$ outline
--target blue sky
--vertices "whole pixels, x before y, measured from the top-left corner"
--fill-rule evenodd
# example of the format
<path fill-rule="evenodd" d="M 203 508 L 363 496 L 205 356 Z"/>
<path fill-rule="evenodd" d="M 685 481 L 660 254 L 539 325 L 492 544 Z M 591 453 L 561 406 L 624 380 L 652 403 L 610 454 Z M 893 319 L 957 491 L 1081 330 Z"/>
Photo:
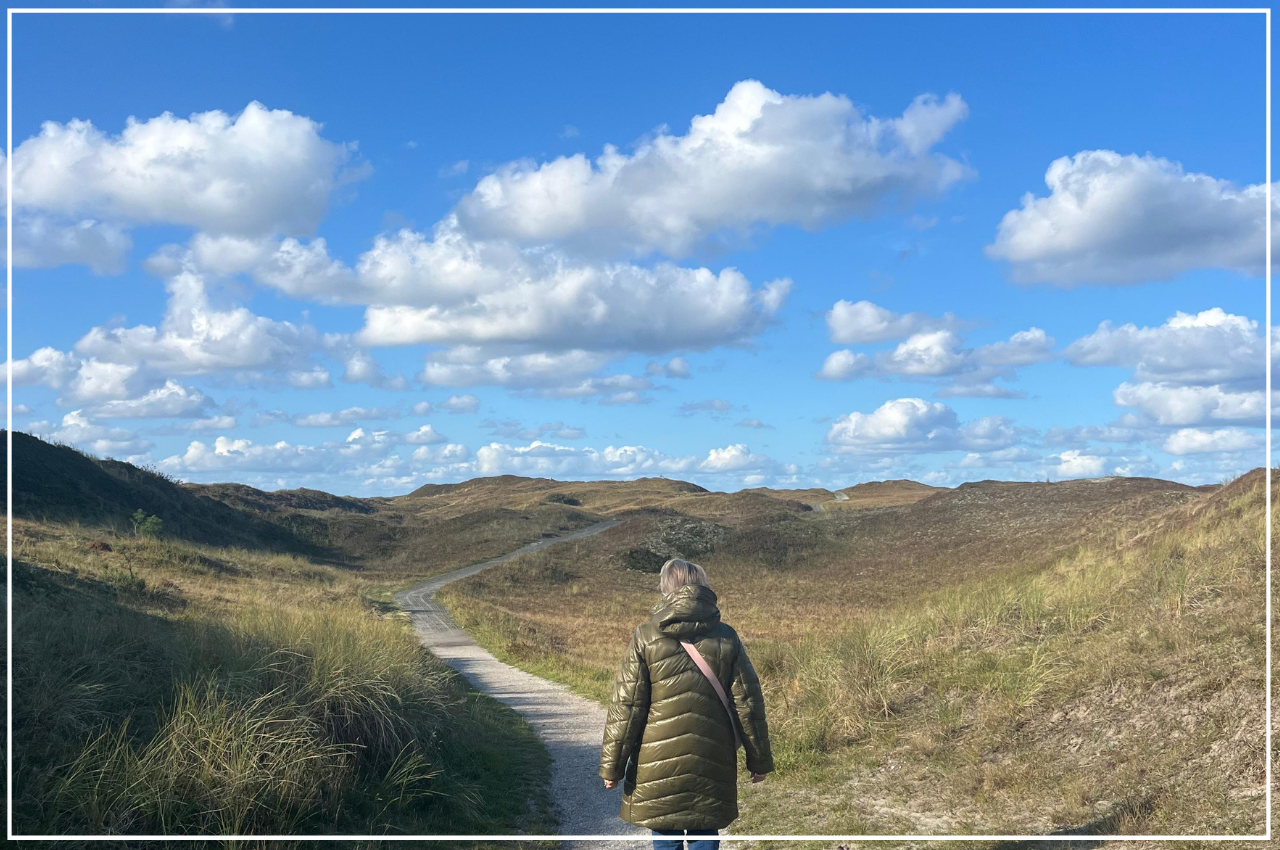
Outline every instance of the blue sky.
<path fill-rule="evenodd" d="M 424 483 L 506 473 L 581 479 L 665 474 L 713 487 L 830 486 L 903 476 L 951 485 L 970 479 L 1150 475 L 1209 483 L 1261 464 L 1264 341 L 1264 29 L 1261 15 L 829 15 L 543 16 L 529 15 L 17 15 L 14 28 L 14 426 L 198 481 L 237 480 L 269 488 L 307 486 L 357 494 L 399 493 Z"/>

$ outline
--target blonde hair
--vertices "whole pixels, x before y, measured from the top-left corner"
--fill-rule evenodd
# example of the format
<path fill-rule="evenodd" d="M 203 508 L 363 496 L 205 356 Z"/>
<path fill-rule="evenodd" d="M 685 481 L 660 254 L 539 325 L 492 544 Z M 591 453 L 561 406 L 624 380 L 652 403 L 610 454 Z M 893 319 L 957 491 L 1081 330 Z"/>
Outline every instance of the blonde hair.
<path fill-rule="evenodd" d="M 676 557 L 667 561 L 661 569 L 659 579 L 659 588 L 661 595 L 666 596 L 672 593 L 681 587 L 691 585 L 710 587 L 709 581 L 705 570 L 698 565 Z"/>

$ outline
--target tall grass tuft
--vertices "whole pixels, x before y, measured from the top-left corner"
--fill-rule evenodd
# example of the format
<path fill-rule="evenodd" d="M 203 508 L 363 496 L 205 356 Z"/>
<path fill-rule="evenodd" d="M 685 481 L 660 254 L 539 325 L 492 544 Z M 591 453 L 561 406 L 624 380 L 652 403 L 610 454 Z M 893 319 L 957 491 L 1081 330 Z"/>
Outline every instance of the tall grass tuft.
<path fill-rule="evenodd" d="M 309 822 L 332 821 L 349 786 L 355 749 L 327 739 L 312 717 L 297 714 L 273 692 L 249 701 L 230 699 L 216 681 L 179 684 L 172 704 L 163 714 L 158 732 L 143 743 L 131 739 L 127 725 L 101 734 L 84 749 L 53 788 L 54 818 L 59 823 L 79 822 L 106 832 L 199 833 L 233 835 L 265 830 L 290 832 Z"/>
<path fill-rule="evenodd" d="M 909 693 L 909 669 L 905 635 L 879 624 L 859 626 L 832 639 L 812 638 L 790 647 L 777 641 L 751 648 L 765 682 L 785 681 L 781 698 L 792 710 L 780 715 L 779 738 L 796 754 L 831 751 L 869 736 L 879 723 L 889 720 Z"/>
<path fill-rule="evenodd" d="M 362 602 L 357 585 L 324 576 L 317 582 L 239 586 L 244 578 L 290 557 L 240 558 L 230 549 L 214 553 L 183 550 L 173 561 L 145 562 L 149 577 L 156 563 L 169 564 L 166 576 L 184 576 L 192 566 L 226 559 L 233 568 L 202 573 L 226 602 L 154 611 L 155 598 L 100 581 L 101 565 L 67 571 L 20 563 L 15 581 L 15 814 L 20 830 L 43 833 L 273 834 L 319 832 L 444 832 L 492 829 L 495 818 L 506 828 L 546 814 L 530 804 L 546 777 L 545 755 L 526 726 L 464 691 L 456 676 L 422 649 L 402 619 L 379 617 Z M 171 543 L 117 541 L 109 557 L 162 556 Z M 23 551 L 45 557 L 52 543 Z"/>
<path fill-rule="evenodd" d="M 349 603 L 310 609 L 288 608 L 256 608 L 244 610 L 232 622 L 232 652 L 239 658 L 253 659 L 254 690 L 279 690 L 287 701 L 315 719 L 330 739 L 359 749 L 361 766 L 381 771 L 403 758 L 406 750 L 437 735 L 448 705 L 443 681 L 447 673 L 425 671 L 422 651 L 407 630 L 369 616 L 367 611 Z"/>
<path fill-rule="evenodd" d="M 1084 643 L 1094 632 L 1120 625 L 1132 641 L 1137 634 L 1172 635 L 1178 619 L 1204 611 L 1220 598 L 1245 599 L 1259 588 L 1262 562 L 1261 487 L 1257 482 L 1242 495 L 1220 499 L 1192 521 L 1167 521 L 1128 541 L 1075 548 L 1044 572 L 1023 577 L 990 579 L 935 593 L 922 604 L 867 613 L 833 633 L 809 636 L 797 642 L 762 641 L 749 646 L 766 687 L 783 770 L 804 765 L 805 754 L 831 753 L 868 740 L 881 728 L 910 731 L 913 722 L 901 716 L 917 703 L 946 735 L 966 717 L 999 723 L 1042 703 L 1058 701 L 1092 684 L 1150 672 L 1138 666 L 1143 649 L 1121 652 L 1103 640 Z"/>

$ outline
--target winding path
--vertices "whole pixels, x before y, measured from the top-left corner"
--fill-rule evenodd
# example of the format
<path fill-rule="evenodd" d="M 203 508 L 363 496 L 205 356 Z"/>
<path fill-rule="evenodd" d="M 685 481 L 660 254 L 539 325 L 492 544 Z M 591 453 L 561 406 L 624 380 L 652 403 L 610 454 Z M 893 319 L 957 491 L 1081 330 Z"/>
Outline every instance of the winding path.
<path fill-rule="evenodd" d="M 645 835 L 643 831 L 619 819 L 620 791 L 607 791 L 598 777 L 599 756 L 606 712 L 599 704 L 570 692 L 567 688 L 502 663 L 475 643 L 453 620 L 433 595 L 444 586 L 515 558 L 560 543 L 601 533 L 620 524 L 609 520 L 561 537 L 542 539 L 500 557 L 439 575 L 395 597 L 398 604 L 407 612 L 423 645 L 448 665 L 462 673 L 478 690 L 503 702 L 521 714 L 545 744 L 553 760 L 551 790 L 560 823 L 560 835 Z M 650 846 L 647 840 L 631 841 L 565 842 L 571 847 L 638 848 Z"/>

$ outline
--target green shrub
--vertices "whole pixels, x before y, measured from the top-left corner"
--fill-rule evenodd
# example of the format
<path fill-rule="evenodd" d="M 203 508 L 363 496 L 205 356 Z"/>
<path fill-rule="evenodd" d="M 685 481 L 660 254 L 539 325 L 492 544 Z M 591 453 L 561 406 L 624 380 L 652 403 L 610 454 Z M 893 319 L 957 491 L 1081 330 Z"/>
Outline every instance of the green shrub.
<path fill-rule="evenodd" d="M 152 538 L 159 537 L 163 529 L 163 521 L 157 516 L 147 514 L 143 509 L 138 509 L 130 518 L 134 535 L 139 535 Z"/>
<path fill-rule="evenodd" d="M 622 561 L 624 569 L 645 573 L 655 574 L 659 573 L 666 559 L 662 556 L 647 549 L 635 548 L 629 550 L 622 555 Z"/>

